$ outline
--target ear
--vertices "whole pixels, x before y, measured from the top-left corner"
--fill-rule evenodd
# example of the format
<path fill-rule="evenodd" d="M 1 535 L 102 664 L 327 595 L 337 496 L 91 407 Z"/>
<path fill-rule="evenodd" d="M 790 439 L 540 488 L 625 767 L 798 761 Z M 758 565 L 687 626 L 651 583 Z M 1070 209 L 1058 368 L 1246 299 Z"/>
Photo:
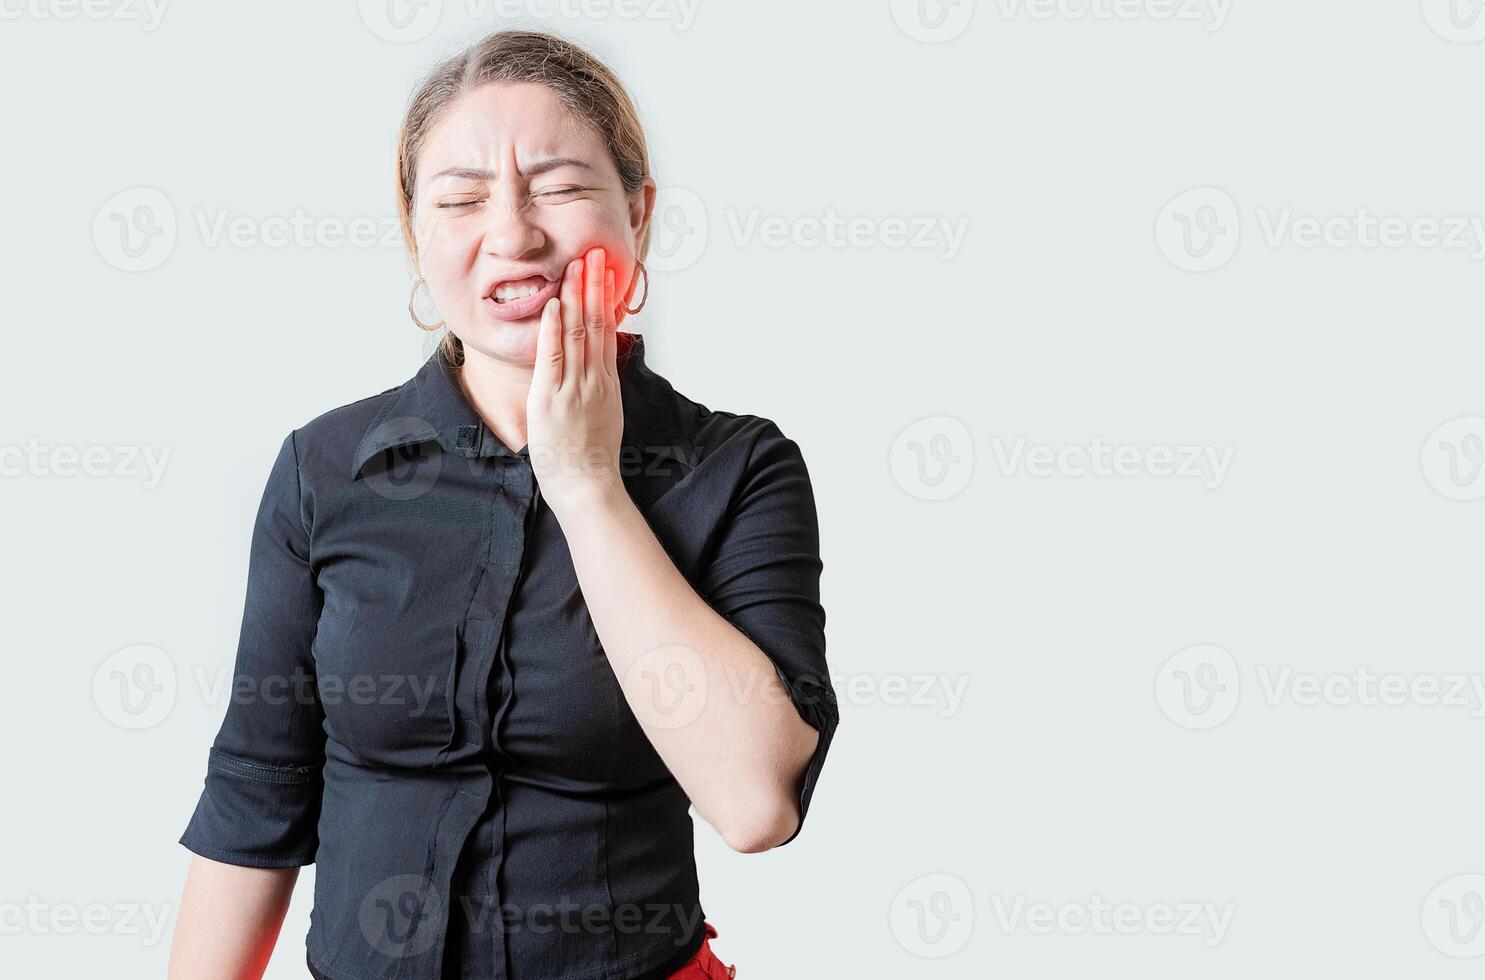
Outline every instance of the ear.
<path fill-rule="evenodd" d="M 646 176 L 640 189 L 629 197 L 630 223 L 636 246 L 640 243 L 652 219 L 657 197 L 657 185 L 651 176 Z M 622 282 L 616 284 L 616 306 L 614 312 L 616 326 L 622 324 L 628 315 L 626 308 L 631 302 L 638 285 L 637 264 L 631 255 L 631 263 Z"/>
<path fill-rule="evenodd" d="M 629 197 L 629 206 L 631 230 L 637 243 L 641 241 L 652 219 L 657 197 L 657 185 L 653 178 L 647 175 L 643 180 L 642 187 Z"/>

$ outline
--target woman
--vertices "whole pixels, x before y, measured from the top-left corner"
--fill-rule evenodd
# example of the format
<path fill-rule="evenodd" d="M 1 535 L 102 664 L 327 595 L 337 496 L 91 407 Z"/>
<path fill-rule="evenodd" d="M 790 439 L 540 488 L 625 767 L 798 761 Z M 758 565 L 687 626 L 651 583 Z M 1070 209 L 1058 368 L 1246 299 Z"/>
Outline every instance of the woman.
<path fill-rule="evenodd" d="M 731 976 L 711 951 L 695 871 L 690 805 L 741 853 L 776 848 L 797 836 L 839 717 L 824 655 L 816 508 L 800 450 L 769 419 L 712 410 L 683 396 L 645 365 L 643 336 L 616 330 L 638 308 L 656 192 L 636 111 L 613 73 L 581 48 L 543 33 L 497 32 L 434 70 L 412 99 L 399 139 L 399 206 L 417 277 L 409 308 L 420 327 L 446 330 L 437 350 L 407 383 L 319 415 L 284 438 L 257 513 L 232 699 L 209 755 L 204 792 L 180 842 L 194 852 L 172 950 L 171 977 L 259 977 L 271 953 L 300 865 L 318 865 L 306 956 L 317 978 L 642 978 Z M 419 318 L 418 302 L 432 302 L 441 322 Z"/>

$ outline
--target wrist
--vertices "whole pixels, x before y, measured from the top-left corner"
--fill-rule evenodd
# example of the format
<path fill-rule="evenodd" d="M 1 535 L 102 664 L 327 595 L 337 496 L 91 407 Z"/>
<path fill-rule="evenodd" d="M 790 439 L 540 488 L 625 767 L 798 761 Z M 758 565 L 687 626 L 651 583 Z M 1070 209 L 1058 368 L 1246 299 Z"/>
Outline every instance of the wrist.
<path fill-rule="evenodd" d="M 562 488 L 549 496 L 544 490 L 543 497 L 560 522 L 564 524 L 574 518 L 584 515 L 613 513 L 624 507 L 634 507 L 633 503 L 619 475 L 615 474 L 611 477 L 593 477 Z"/>

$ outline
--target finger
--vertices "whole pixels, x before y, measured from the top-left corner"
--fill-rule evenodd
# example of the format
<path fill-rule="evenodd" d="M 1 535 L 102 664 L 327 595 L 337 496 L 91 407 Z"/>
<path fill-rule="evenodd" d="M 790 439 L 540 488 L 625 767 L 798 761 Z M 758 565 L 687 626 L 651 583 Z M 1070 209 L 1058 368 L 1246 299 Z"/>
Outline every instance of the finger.
<path fill-rule="evenodd" d="M 574 371 L 580 372 L 582 368 L 581 342 L 583 334 L 582 277 L 585 266 L 583 258 L 579 257 L 568 264 L 564 274 L 561 292 L 562 316 L 562 345 L 564 352 L 564 378 L 574 377 Z M 575 345 L 578 349 L 575 355 L 573 351 Z"/>
<path fill-rule="evenodd" d="M 559 386 L 563 371 L 563 350 L 561 340 L 561 305 L 557 297 L 552 297 L 543 308 L 537 338 L 537 345 L 533 370 L 532 391 L 553 391 Z"/>
<path fill-rule="evenodd" d="M 601 345 L 602 333 L 605 325 L 604 302 L 604 276 L 606 268 L 606 253 L 602 247 L 596 247 L 587 253 L 587 264 L 584 279 L 584 313 L 585 331 L 588 336 L 596 336 Z"/>
<path fill-rule="evenodd" d="M 596 318 L 590 315 L 588 319 L 587 343 L 585 355 L 586 372 L 596 375 L 604 371 L 604 339 L 612 318 L 611 292 L 607 289 L 607 283 L 612 277 L 612 271 L 605 262 L 600 268 L 600 301 L 589 309 L 598 313 Z M 598 321 L 595 328 L 594 319 Z"/>
<path fill-rule="evenodd" d="M 603 335 L 603 345 L 600 363 L 608 374 L 616 376 L 617 318 L 615 307 L 616 284 L 614 271 L 609 269 L 605 293 L 605 309 L 610 313 Z"/>

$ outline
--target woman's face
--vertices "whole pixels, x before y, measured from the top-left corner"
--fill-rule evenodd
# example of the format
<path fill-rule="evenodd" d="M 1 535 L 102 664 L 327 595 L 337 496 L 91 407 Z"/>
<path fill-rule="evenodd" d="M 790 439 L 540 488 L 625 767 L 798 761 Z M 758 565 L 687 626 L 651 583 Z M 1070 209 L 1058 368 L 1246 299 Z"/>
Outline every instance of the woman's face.
<path fill-rule="evenodd" d="M 557 292 L 566 263 L 601 245 L 616 278 L 615 299 L 621 305 L 633 276 L 637 244 L 654 207 L 654 182 L 647 177 L 643 190 L 629 199 L 601 136 L 569 114 L 548 87 L 530 83 L 490 83 L 470 92 L 446 108 L 430 128 L 418 160 L 413 221 L 420 269 L 439 315 L 466 348 L 519 366 L 533 364 L 541 307 Z"/>

